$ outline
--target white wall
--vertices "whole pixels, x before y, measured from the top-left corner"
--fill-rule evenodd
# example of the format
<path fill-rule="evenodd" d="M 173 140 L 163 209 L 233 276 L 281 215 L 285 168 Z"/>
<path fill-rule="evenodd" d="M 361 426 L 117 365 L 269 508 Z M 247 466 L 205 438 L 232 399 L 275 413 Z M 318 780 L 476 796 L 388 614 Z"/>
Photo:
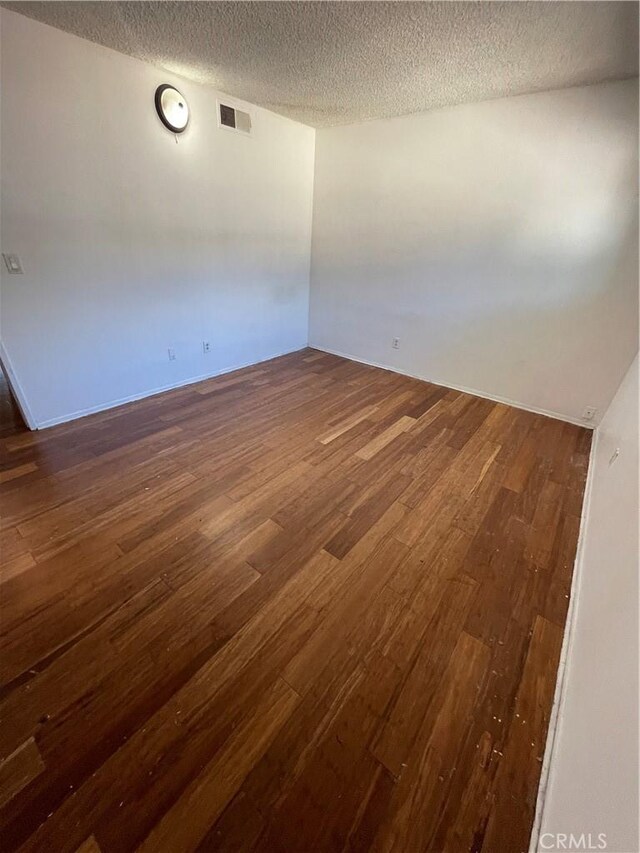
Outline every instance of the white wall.
<path fill-rule="evenodd" d="M 639 723 L 638 640 L 639 623 L 638 532 L 640 505 L 638 490 L 639 450 L 638 409 L 638 360 L 637 356 L 597 431 L 591 471 L 592 486 L 584 526 L 583 540 L 577 566 L 577 605 L 574 616 L 556 734 L 551 755 L 550 776 L 542 813 L 538 850 L 562 849 L 555 844 L 558 833 L 592 834 L 593 845 L 598 843 L 598 833 L 605 833 L 609 853 L 634 853 L 640 849 L 638 830 L 638 727 Z M 610 462 L 617 447 L 620 451 L 617 460 Z"/>
<path fill-rule="evenodd" d="M 216 92 L 2 9 L 2 251 L 20 254 L 26 274 L 2 277 L 2 345 L 38 424 L 44 424 L 304 346 L 307 338 L 315 131 L 261 109 L 251 108 L 255 134 L 249 139 L 216 127 Z M 636 83 L 626 82 L 465 105 L 414 116 L 317 131 L 310 330 L 310 343 L 437 381 L 578 420 L 587 404 L 604 410 L 633 355 L 637 338 Z M 177 145 L 152 108 L 154 89 L 163 81 L 179 85 L 190 103 L 193 121 Z M 202 355 L 202 340 L 210 340 L 213 352 Z M 400 350 L 390 349 L 393 336 L 400 337 Z M 176 349 L 177 361 L 168 361 L 167 348 Z"/>
<path fill-rule="evenodd" d="M 250 139 L 216 127 L 216 91 L 2 9 L 2 251 L 21 255 L 24 276 L 2 276 L 2 342 L 37 423 L 42 424 L 130 397 L 306 346 L 308 337 L 308 299 L 315 130 L 252 106 L 253 135 Z M 178 145 L 156 116 L 153 100 L 156 87 L 165 81 L 176 85 L 188 99 L 192 118 Z M 204 357 L 201 341 L 210 340 L 212 352 Z M 167 348 L 175 348 L 177 359 L 169 363 Z"/>
<path fill-rule="evenodd" d="M 458 106 L 417 115 L 317 131 L 312 256 L 310 343 L 446 385 L 459 387 L 577 420 L 589 404 L 604 412 L 637 348 L 637 81 L 627 81 Z M 391 349 L 392 337 L 400 337 L 400 350 Z"/>

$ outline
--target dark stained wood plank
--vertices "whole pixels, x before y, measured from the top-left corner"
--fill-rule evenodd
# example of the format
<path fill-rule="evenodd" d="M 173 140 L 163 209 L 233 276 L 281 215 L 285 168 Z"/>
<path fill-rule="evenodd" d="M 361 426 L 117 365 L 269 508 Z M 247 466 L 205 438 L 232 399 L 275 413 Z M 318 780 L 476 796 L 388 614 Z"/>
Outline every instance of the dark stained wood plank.
<path fill-rule="evenodd" d="M 0 435 L 0 603 L 0 780 L 2 849 L 121 852 L 136 850 L 299 851 L 525 850 L 530 831 L 574 563 L 591 436 L 581 428 L 309 349 L 38 433 L 14 425 Z"/>
<path fill-rule="evenodd" d="M 165 814 L 138 849 L 143 853 L 163 849 L 194 849 L 234 795 L 245 777 L 265 751 L 270 741 L 292 713 L 300 698 L 297 693 L 279 678 L 265 698 L 257 704 L 253 711 L 232 734 L 225 745 L 186 788 L 178 800 Z"/>
<path fill-rule="evenodd" d="M 546 736 L 555 686 L 555 673 L 562 643 L 562 629 L 539 616 L 535 620 L 528 653 L 503 749 L 500 765 L 493 790 L 494 799 L 481 849 L 485 851 L 527 849 L 529 829 L 534 817 L 538 780 L 540 775 Z"/>
<path fill-rule="evenodd" d="M 441 680 L 433 692 L 432 711 L 423 721 L 417 733 L 414 748 L 403 764 L 385 820 L 381 823 L 372 850 L 392 849 L 399 851 L 432 849 L 431 843 L 437 824 L 437 818 L 446 802 L 457 767 L 461 744 L 472 722 L 478 691 L 485 676 L 490 657 L 488 647 L 464 633 L 460 633 Z"/>
<path fill-rule="evenodd" d="M 393 776 L 400 777 L 414 748 L 415 741 L 429 714 L 432 718 L 440 711 L 439 706 L 428 698 L 434 695 L 443 678 L 448 662 L 459 639 L 476 585 L 467 578 L 444 583 L 433 615 L 420 636 L 413 622 L 404 622 L 403 629 L 411 631 L 413 644 L 407 655 L 409 662 L 406 678 L 373 749 L 374 754 Z M 427 637 L 434 639 L 427 643 Z"/>
<path fill-rule="evenodd" d="M 241 790 L 231 801 L 218 821 L 216 821 L 203 838 L 197 848 L 198 853 L 205 853 L 214 849 L 218 853 L 236 853 L 247 852 L 254 849 L 258 840 L 264 829 L 265 822 L 263 817 L 246 794 Z"/>
<path fill-rule="evenodd" d="M 0 762 L 0 806 L 10 801 L 15 795 L 44 770 L 44 764 L 37 746 L 32 737 L 18 747 L 15 751 Z"/>

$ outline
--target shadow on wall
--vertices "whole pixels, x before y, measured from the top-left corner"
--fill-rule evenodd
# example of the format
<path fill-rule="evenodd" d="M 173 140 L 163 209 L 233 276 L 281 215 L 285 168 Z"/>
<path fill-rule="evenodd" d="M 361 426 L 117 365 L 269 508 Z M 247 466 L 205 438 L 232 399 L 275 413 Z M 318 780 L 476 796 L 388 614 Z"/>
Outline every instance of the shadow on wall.
<path fill-rule="evenodd" d="M 363 338 L 387 341 L 394 329 L 402 329 L 401 351 L 390 352 L 385 363 L 443 384 L 456 384 L 462 374 L 468 388 L 498 394 L 545 409 L 553 408 L 543 392 L 549 383 L 556 384 L 559 376 L 570 377 L 589 372 L 597 387 L 611 387 L 611 394 L 595 401 L 603 414 L 618 381 L 607 369 L 610 341 L 628 341 L 627 365 L 632 360 L 638 335 L 637 217 L 632 218 L 613 265 L 589 257 L 576 264 L 562 257 L 548 257 L 532 271 L 527 259 L 503 256 L 506 271 L 486 262 L 492 251 L 485 246 L 485 256 L 478 258 L 471 254 L 453 259 L 413 259 L 414 268 L 363 267 L 346 270 L 347 277 L 367 283 L 368 303 L 346 300 L 336 324 L 346 337 L 356 324 Z M 590 402 L 569 382 L 561 391 L 576 415 Z M 392 278 L 403 283 L 391 308 L 388 304 L 387 284 Z M 495 375 L 499 364 L 502 388 L 485 388 L 487 374 Z M 359 351 L 353 347 L 351 353 L 362 358 L 370 357 L 366 346 Z M 473 293 L 467 293 L 465 281 L 474 279 Z M 335 268 L 336 279 L 346 273 L 344 268 Z M 518 280 L 518 292 L 513 294 L 512 279 Z M 501 242 L 495 251 L 502 252 L 506 246 Z M 567 334 L 569 328 L 580 333 Z"/>
<path fill-rule="evenodd" d="M 311 343 L 450 385 L 456 385 L 578 419 L 588 404 L 604 411 L 633 356 L 637 338 L 637 125 L 634 81 L 460 106 L 428 114 L 321 132 L 318 136 L 313 245 Z M 400 350 L 391 350 L 391 337 L 400 337 Z"/>

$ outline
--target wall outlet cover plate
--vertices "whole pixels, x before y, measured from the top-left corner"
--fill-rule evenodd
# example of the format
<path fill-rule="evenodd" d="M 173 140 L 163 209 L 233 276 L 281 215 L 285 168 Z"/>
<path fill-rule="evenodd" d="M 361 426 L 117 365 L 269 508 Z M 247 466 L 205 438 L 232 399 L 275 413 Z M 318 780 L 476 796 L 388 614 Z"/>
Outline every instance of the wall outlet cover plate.
<path fill-rule="evenodd" d="M 15 254 L 6 253 L 2 253 L 2 256 L 5 262 L 7 269 L 10 274 L 22 274 L 23 270 L 19 256 Z"/>

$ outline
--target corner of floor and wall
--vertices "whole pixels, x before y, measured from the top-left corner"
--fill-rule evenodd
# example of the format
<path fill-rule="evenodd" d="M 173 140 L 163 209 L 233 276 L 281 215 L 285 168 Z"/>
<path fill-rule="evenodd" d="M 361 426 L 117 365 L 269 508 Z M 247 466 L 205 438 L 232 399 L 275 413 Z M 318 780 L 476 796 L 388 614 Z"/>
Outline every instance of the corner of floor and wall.
<path fill-rule="evenodd" d="M 30 428 L 41 428 L 303 348 L 312 347 L 596 429 L 572 604 L 533 841 L 543 851 L 548 833 L 605 833 L 609 851 L 637 851 L 638 545 L 637 357 L 638 331 L 637 78 L 436 109 L 428 113 L 317 130 L 233 98 L 225 100 L 251 111 L 252 137 L 221 131 L 216 122 L 218 92 L 2 8 L 2 250 L 21 257 L 22 275 L 2 274 L 2 364 Z M 163 81 L 181 86 L 191 106 L 192 121 L 179 141 L 162 126 L 153 108 L 153 91 Z"/>
<path fill-rule="evenodd" d="M 639 364 L 636 356 L 594 436 L 571 599 L 540 787 L 531 852 L 558 848 L 557 838 L 584 837 L 594 846 L 580 849 L 600 849 L 623 853 L 640 849 L 638 822 L 638 750 L 639 690 L 638 665 L 639 607 L 640 595 L 638 570 L 640 501 L 638 488 L 639 448 L 638 402 Z"/>
<path fill-rule="evenodd" d="M 586 426 L 600 421 L 638 346 L 638 210 L 637 195 L 638 83 L 633 79 L 441 108 L 427 113 L 316 130 L 309 344 L 321 349 Z M 588 408 L 597 410 L 592 421 L 585 420 Z"/>
<path fill-rule="evenodd" d="M 20 257 L 23 275 L 2 274 L 2 360 L 30 426 L 42 428 L 300 349 L 308 343 L 309 274 L 315 135 L 314 129 L 44 24 L 4 8 L 0 10 L 2 87 L 2 250 Z M 179 139 L 162 125 L 154 106 L 155 89 L 164 82 L 179 86 L 190 104 L 190 124 Z M 218 127 L 217 102 L 220 98 L 251 113 L 251 136 Z"/>

